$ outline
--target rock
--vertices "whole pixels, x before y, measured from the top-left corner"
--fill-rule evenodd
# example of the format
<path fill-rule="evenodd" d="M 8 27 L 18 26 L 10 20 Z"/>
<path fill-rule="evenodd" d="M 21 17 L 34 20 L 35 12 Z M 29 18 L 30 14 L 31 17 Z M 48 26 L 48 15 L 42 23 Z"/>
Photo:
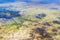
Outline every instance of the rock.
<path fill-rule="evenodd" d="M 51 26 L 51 24 L 47 22 L 44 22 L 43 25 Z"/>
<path fill-rule="evenodd" d="M 58 19 L 60 19 L 60 16 L 58 16 Z"/>
<path fill-rule="evenodd" d="M 49 9 L 56 10 L 60 10 L 57 8 L 51 8 Z"/>
<path fill-rule="evenodd" d="M 33 31 L 35 31 L 35 35 L 37 33 L 42 36 L 37 36 L 42 39 L 47 38 L 48 39 L 52 38 L 49 33 L 48 34 L 44 28 L 37 28 Z M 34 34 L 33 33 L 33 35 L 34 35 Z"/>
<path fill-rule="evenodd" d="M 35 17 L 38 18 L 42 18 L 46 16 L 46 14 L 42 13 L 43 14 L 39 14 Z"/>
<path fill-rule="evenodd" d="M 36 28 L 35 31 L 40 34 L 42 35 L 46 32 L 44 28 Z"/>
<path fill-rule="evenodd" d="M 56 28 L 58 29 L 59 30 L 60 30 L 60 26 Z"/>
<path fill-rule="evenodd" d="M 51 30 L 54 32 L 57 32 L 57 29 L 55 28 Z"/>
<path fill-rule="evenodd" d="M 54 24 L 60 24 L 60 21 L 53 21 Z"/>
<path fill-rule="evenodd" d="M 17 17 L 22 15 L 18 13 L 20 12 L 19 11 L 15 11 L 9 10 L 3 10 L 1 11 L 0 12 L 0 18 L 4 18 L 9 19 L 13 17 Z"/>

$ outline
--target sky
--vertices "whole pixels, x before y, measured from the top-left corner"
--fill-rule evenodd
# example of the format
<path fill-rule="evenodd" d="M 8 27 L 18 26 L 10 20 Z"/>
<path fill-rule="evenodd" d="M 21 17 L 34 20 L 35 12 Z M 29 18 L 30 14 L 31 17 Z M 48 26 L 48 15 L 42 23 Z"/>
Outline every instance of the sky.
<path fill-rule="evenodd" d="M 0 0 L 0 4 L 5 3 L 15 2 L 19 1 L 17 2 L 22 2 L 20 1 L 24 2 L 31 3 L 29 2 L 34 3 L 44 4 L 55 3 L 60 3 L 60 0 Z"/>

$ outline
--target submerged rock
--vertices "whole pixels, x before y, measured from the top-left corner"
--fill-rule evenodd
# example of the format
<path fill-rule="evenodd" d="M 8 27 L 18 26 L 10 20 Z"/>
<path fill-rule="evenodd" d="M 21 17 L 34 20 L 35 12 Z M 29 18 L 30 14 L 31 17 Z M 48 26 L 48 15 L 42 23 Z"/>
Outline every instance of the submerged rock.
<path fill-rule="evenodd" d="M 44 28 L 36 28 L 36 32 L 40 33 L 42 35 L 46 32 Z"/>
<path fill-rule="evenodd" d="M 58 16 L 58 19 L 60 19 L 60 16 Z"/>
<path fill-rule="evenodd" d="M 34 29 L 32 33 L 33 35 L 32 36 L 38 39 L 39 38 L 41 38 L 43 40 L 46 38 L 47 39 L 52 39 L 52 38 L 48 32 L 47 34 L 47 31 L 43 28 L 37 28 L 35 29 Z M 38 35 L 39 36 L 36 35 L 37 33 Z"/>
<path fill-rule="evenodd" d="M 1 11 L 0 12 L 0 18 L 4 18 L 9 19 L 13 17 L 17 17 L 22 15 L 18 13 L 20 12 L 19 11 L 15 11 L 9 10 L 3 10 Z"/>
<path fill-rule="evenodd" d="M 51 24 L 47 22 L 44 22 L 43 25 L 51 26 Z"/>
<path fill-rule="evenodd" d="M 46 16 L 46 14 L 42 13 L 43 14 L 39 14 L 35 17 L 38 18 L 42 18 Z"/>
<path fill-rule="evenodd" d="M 53 21 L 54 24 L 60 24 L 60 21 Z"/>
<path fill-rule="evenodd" d="M 51 8 L 49 9 L 56 10 L 60 10 L 57 8 Z"/>
<path fill-rule="evenodd" d="M 57 32 L 57 29 L 55 28 L 52 29 L 53 32 Z"/>

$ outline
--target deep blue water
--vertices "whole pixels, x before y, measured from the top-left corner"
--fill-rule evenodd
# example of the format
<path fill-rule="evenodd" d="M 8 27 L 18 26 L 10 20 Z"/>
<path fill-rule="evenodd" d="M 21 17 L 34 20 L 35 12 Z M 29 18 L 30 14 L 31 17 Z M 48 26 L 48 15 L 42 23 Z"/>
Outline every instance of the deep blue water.
<path fill-rule="evenodd" d="M 37 3 L 43 4 L 52 3 L 56 3 L 60 2 L 60 0 L 39 0 L 35 1 L 31 0 L 0 0 L 0 5 L 2 3 L 6 3 L 13 2 L 20 1 L 21 3 L 21 1 L 29 3 L 30 2 L 31 2 L 34 3 L 32 2 Z"/>
<path fill-rule="evenodd" d="M 0 0 L 0 4 L 3 3 L 14 2 L 16 1 L 14 0 Z"/>

